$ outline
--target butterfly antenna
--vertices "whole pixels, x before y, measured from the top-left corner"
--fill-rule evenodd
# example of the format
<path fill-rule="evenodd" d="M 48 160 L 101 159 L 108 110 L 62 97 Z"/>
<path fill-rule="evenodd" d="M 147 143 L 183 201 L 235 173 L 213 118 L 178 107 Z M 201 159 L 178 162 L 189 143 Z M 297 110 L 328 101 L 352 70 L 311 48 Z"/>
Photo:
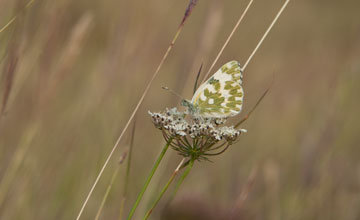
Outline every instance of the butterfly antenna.
<path fill-rule="evenodd" d="M 169 92 L 178 97 L 182 99 L 185 99 L 183 97 L 174 91 L 167 87 L 163 86 L 162 85 L 162 89 L 169 91 Z"/>
<path fill-rule="evenodd" d="M 196 78 L 194 86 L 193 94 L 195 94 L 197 87 L 197 85 L 199 78 L 203 65 L 203 64 L 202 62 Z"/>

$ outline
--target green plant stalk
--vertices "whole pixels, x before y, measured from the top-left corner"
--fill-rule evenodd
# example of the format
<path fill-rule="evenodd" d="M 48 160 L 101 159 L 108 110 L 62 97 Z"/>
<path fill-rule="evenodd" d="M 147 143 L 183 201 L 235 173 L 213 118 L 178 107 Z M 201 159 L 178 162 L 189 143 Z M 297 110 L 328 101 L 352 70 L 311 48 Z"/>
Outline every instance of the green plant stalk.
<path fill-rule="evenodd" d="M 120 209 L 119 220 L 123 219 L 122 218 L 124 209 L 125 203 L 126 198 L 124 197 L 123 197 L 120 204 Z"/>
<path fill-rule="evenodd" d="M 162 151 L 156 161 L 146 180 L 146 181 L 139 195 L 138 195 L 137 199 L 130 212 L 127 218 L 127 220 L 129 220 L 133 217 L 134 213 L 142 198 L 144 193 L 146 190 L 153 176 L 159 165 L 170 145 L 172 141 L 172 138 L 170 138 L 164 147 Z"/>
<path fill-rule="evenodd" d="M 116 168 L 113 174 L 109 184 L 105 193 L 103 197 L 103 199 L 101 203 L 95 218 L 95 220 L 98 220 L 102 211 L 109 194 L 110 194 L 111 189 L 119 172 L 120 168 L 121 165 L 126 158 L 127 152 L 127 150 L 125 150 L 123 154 L 121 156 L 118 163 Z"/>
<path fill-rule="evenodd" d="M 164 187 L 161 191 L 159 195 L 155 201 L 152 205 L 148 212 L 146 214 L 143 219 L 144 220 L 148 219 L 148 218 L 151 214 L 158 203 L 170 185 L 174 179 L 180 169 L 184 168 L 182 165 L 184 161 L 184 159 L 183 159 L 178 166 L 174 171 L 170 178 Z"/>
<path fill-rule="evenodd" d="M 163 64 L 174 46 L 177 39 L 182 31 L 186 21 L 188 19 L 196 4 L 197 0 L 191 0 L 188 6 L 181 22 L 173 39 L 168 47 L 157 68 L 153 74 L 145 89 L 136 106 L 130 116 L 129 119 L 125 125 L 124 129 L 123 129 L 111 150 L 101 169 L 94 182 L 88 194 L 83 203 L 77 216 L 76 220 L 79 220 L 92 194 L 99 181 L 113 154 L 117 148 L 122 138 L 129 126 L 131 122 L 138 110 L 150 88 L 152 84 L 159 72 Z"/>
<path fill-rule="evenodd" d="M 132 132 L 129 149 L 127 163 L 126 167 L 125 182 L 124 186 L 123 191 L 122 199 L 120 205 L 119 220 L 121 220 L 123 216 L 124 207 L 125 205 L 125 201 L 127 196 L 129 179 L 130 173 L 130 168 L 132 156 L 132 152 L 134 141 L 136 122 L 136 118 L 134 118 L 133 129 L 132 127 Z"/>
<path fill-rule="evenodd" d="M 184 180 L 187 176 L 192 168 L 195 160 L 192 158 L 188 164 L 188 167 L 187 168 L 179 179 L 176 186 L 174 191 L 168 203 L 169 203 L 175 198 L 176 194 Z"/>
<path fill-rule="evenodd" d="M 99 218 L 106 201 L 110 192 L 114 182 L 118 174 L 120 167 L 121 166 L 117 166 L 116 170 L 114 171 L 116 172 L 114 172 L 109 185 L 108 186 L 102 201 L 95 218 L 95 220 L 98 220 Z"/>

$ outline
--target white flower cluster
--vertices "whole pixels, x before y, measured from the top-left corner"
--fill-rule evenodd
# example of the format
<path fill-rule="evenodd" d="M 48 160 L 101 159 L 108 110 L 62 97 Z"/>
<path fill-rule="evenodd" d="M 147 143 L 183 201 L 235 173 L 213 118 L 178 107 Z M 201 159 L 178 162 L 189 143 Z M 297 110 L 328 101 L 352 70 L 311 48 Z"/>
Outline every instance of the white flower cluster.
<path fill-rule="evenodd" d="M 156 113 L 148 112 L 152 118 L 152 120 L 155 126 L 160 129 L 164 129 L 170 132 L 170 134 L 175 135 L 186 136 L 187 132 L 189 128 L 189 124 L 184 120 L 184 115 L 177 111 L 176 108 L 172 108 L 174 109 L 167 109 L 165 113 Z"/>
<path fill-rule="evenodd" d="M 229 142 L 235 141 L 240 134 L 247 131 L 244 129 L 236 130 L 233 126 L 229 127 L 225 126 L 219 127 L 219 120 L 208 120 L 204 119 L 202 120 L 198 118 L 192 121 L 194 123 L 189 123 L 184 119 L 186 114 L 178 112 L 176 108 L 171 108 L 173 109 L 168 109 L 164 112 L 157 113 L 153 113 L 149 111 L 149 113 L 155 126 L 160 129 L 164 129 L 172 135 L 176 135 L 183 136 L 189 135 L 193 139 L 199 137 L 208 137 L 210 141 L 216 142 L 221 140 L 225 140 Z"/>

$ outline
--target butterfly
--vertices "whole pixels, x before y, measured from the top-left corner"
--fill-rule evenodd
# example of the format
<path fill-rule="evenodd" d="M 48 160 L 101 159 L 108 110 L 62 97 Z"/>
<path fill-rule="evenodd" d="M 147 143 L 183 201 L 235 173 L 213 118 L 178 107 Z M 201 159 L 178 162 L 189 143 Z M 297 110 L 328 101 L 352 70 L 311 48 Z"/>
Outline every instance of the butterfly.
<path fill-rule="evenodd" d="M 238 61 L 230 61 L 222 66 L 219 70 L 198 88 L 194 94 L 191 100 L 183 99 L 181 104 L 188 108 L 188 112 L 193 116 L 207 118 L 225 118 L 234 116 L 240 113 L 242 108 L 244 93 L 242 86 L 242 70 Z"/>

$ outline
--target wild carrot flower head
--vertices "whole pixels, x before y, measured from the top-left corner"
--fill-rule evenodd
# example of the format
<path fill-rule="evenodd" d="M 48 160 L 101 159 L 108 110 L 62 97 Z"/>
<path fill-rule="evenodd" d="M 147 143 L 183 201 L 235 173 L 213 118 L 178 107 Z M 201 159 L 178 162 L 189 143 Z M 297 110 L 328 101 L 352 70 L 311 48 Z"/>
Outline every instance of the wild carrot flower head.
<path fill-rule="evenodd" d="M 225 119 L 221 118 L 217 119 L 198 117 L 190 117 L 186 120 L 186 114 L 180 112 L 175 108 L 168 109 L 164 112 L 153 113 L 149 111 L 149 113 L 156 128 L 160 129 L 166 141 L 171 142 L 170 144 L 173 149 L 179 152 L 179 154 L 185 157 L 190 157 L 193 159 L 205 159 L 209 156 L 217 155 L 223 153 L 229 146 L 235 142 L 240 135 L 247 131 L 244 129 L 236 129 L 232 126 L 224 126 Z"/>

